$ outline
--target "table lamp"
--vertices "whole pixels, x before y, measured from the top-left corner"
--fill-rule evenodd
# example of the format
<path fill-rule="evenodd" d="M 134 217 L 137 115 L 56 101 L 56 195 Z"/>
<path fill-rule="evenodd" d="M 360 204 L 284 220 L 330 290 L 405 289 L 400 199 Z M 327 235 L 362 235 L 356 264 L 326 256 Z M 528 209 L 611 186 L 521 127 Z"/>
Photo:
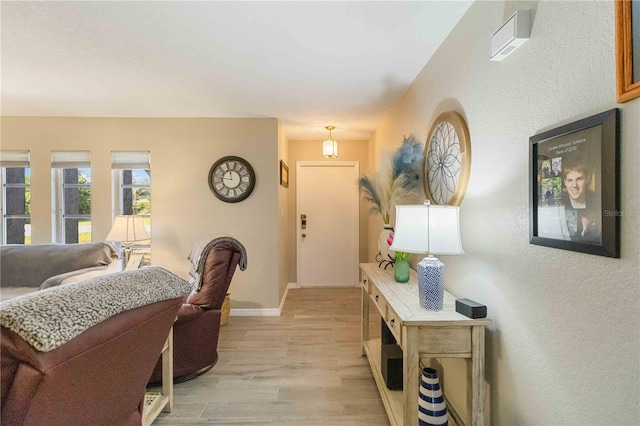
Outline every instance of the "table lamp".
<path fill-rule="evenodd" d="M 124 246 L 125 256 L 125 265 L 128 261 L 131 253 L 131 243 L 145 240 L 149 240 L 150 236 L 145 227 L 143 217 L 139 215 L 117 215 L 110 231 L 105 241 L 122 242 Z"/>
<path fill-rule="evenodd" d="M 402 205 L 396 206 L 396 223 L 393 243 L 390 250 L 411 253 L 429 253 L 417 266 L 420 305 L 427 310 L 438 311 L 442 309 L 444 294 L 444 264 L 433 255 L 455 255 L 464 253 L 462 247 L 459 229 L 459 206 L 432 205 L 426 200 L 424 205 Z"/>

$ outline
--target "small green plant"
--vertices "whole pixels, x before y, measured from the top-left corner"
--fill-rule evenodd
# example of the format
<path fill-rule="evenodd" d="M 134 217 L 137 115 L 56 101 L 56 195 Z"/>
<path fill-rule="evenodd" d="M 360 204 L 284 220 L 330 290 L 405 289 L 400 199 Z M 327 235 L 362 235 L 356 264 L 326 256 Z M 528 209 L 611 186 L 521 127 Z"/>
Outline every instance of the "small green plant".
<path fill-rule="evenodd" d="M 409 258 L 411 254 L 406 252 L 396 251 L 396 261 L 408 261 Z"/>

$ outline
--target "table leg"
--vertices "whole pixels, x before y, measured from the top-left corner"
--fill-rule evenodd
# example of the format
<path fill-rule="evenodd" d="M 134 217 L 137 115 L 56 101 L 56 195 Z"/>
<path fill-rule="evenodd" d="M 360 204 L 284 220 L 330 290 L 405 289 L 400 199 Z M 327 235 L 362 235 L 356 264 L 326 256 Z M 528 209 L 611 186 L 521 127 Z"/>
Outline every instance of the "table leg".
<path fill-rule="evenodd" d="M 485 331 L 484 326 L 472 326 L 472 333 L 471 388 L 471 404 L 472 426 L 484 426 L 484 404 L 485 400 L 484 389 L 484 377 Z"/>
<path fill-rule="evenodd" d="M 168 349 L 162 353 L 162 395 L 168 397 L 168 401 L 163 410 L 163 412 L 171 412 L 173 408 L 173 328 L 171 328 L 167 339 Z"/>
<path fill-rule="evenodd" d="M 366 288 L 363 284 L 361 294 L 361 346 L 362 356 L 366 355 L 364 344 L 369 338 L 369 296 Z"/>
<path fill-rule="evenodd" d="M 418 404 L 419 382 L 420 375 L 419 368 L 419 362 L 418 327 L 403 327 L 402 331 L 403 367 L 403 388 L 404 404 L 403 425 L 418 425 Z"/>

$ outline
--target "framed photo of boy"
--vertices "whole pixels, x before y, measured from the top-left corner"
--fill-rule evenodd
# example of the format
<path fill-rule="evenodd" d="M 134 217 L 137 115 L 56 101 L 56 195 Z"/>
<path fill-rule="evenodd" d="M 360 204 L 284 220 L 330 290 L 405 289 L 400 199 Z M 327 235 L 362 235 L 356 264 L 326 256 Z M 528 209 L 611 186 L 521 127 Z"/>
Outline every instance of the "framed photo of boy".
<path fill-rule="evenodd" d="M 619 112 L 617 108 L 576 121 L 530 137 L 530 243 L 538 245 L 616 258 L 620 256 L 619 219 L 619 141 L 618 130 Z"/>

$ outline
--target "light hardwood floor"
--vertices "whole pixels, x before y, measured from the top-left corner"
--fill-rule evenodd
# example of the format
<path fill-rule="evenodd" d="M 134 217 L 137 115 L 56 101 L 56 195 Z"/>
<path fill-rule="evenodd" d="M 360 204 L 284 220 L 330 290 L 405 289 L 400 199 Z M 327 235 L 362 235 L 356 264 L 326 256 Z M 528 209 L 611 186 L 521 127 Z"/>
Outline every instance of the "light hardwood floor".
<path fill-rule="evenodd" d="M 153 424 L 161 425 L 213 424 L 218 425 L 277 425 L 290 426 L 323 425 L 337 426 L 344 425 L 381 426 L 389 423 L 366 358 L 361 356 L 360 335 L 360 288 L 310 288 L 289 290 L 281 317 L 230 317 L 227 325 L 221 328 L 218 363 L 207 373 L 193 380 L 175 385 L 174 409 L 172 413 L 162 413 Z"/>

